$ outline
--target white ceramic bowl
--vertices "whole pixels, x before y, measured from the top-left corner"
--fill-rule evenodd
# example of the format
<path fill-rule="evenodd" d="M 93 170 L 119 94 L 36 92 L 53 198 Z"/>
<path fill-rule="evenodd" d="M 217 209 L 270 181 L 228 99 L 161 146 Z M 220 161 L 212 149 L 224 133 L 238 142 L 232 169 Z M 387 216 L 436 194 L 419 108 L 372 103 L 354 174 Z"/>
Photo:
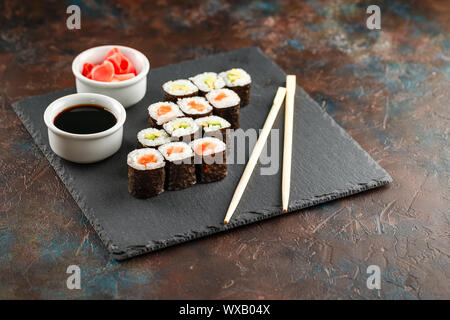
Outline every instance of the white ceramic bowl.
<path fill-rule="evenodd" d="M 51 103 L 46 109 L 44 113 L 44 121 L 48 128 L 48 136 L 51 149 L 60 157 L 73 162 L 80 163 L 93 163 L 104 159 L 112 155 L 119 150 L 122 143 L 123 135 L 123 127 L 126 117 L 126 111 L 122 105 L 116 100 L 110 97 L 103 95 L 91 93 L 77 93 L 60 98 Z M 113 113 L 117 120 L 117 122 L 114 126 L 107 130 L 92 134 L 74 134 L 61 130 L 54 125 L 54 120 L 56 116 L 66 108 L 81 104 L 92 104 L 104 106 L 109 111 Z"/>
<path fill-rule="evenodd" d="M 78 93 L 97 93 L 109 96 L 117 100 L 126 108 L 130 107 L 140 101 L 145 96 L 147 85 L 147 77 L 150 67 L 149 61 L 145 55 L 134 49 L 125 46 L 115 45 L 106 45 L 88 49 L 79 54 L 74 60 L 72 64 L 72 70 L 76 80 L 76 88 Z M 88 62 L 93 64 L 102 63 L 105 56 L 112 48 L 117 48 L 128 58 L 129 58 L 136 68 L 137 74 L 134 78 L 119 82 L 102 82 L 89 79 L 82 75 L 83 63 Z"/>

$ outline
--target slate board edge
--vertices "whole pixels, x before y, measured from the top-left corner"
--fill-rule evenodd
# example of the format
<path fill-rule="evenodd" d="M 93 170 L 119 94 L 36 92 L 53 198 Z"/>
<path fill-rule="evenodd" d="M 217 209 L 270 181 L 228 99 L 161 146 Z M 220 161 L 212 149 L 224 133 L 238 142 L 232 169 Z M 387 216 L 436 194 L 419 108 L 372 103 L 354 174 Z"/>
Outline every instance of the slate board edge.
<path fill-rule="evenodd" d="M 13 103 L 12 107 L 42 152 L 53 167 L 73 198 L 95 230 L 106 247 L 114 259 L 119 260 L 124 260 L 139 255 L 155 251 L 167 247 L 228 230 L 239 226 L 246 225 L 284 214 L 280 208 L 267 209 L 259 211 L 239 212 L 240 217 L 234 217 L 229 224 L 225 224 L 220 227 L 214 226 L 206 226 L 206 232 L 204 227 L 200 230 L 192 230 L 186 233 L 175 235 L 174 237 L 161 241 L 151 241 L 145 246 L 133 246 L 122 248 L 114 244 L 97 220 L 93 211 L 87 207 L 83 198 L 73 187 L 70 187 L 70 178 L 65 174 L 65 170 L 60 158 L 54 154 L 52 150 L 46 145 L 40 133 L 34 129 L 32 123 L 20 108 L 20 102 L 33 97 L 29 97 Z M 365 184 L 356 185 L 343 192 L 338 191 L 311 199 L 300 200 L 295 202 L 291 202 L 288 213 L 350 195 L 389 184 L 393 179 L 383 168 L 379 167 L 385 172 L 385 176 L 378 180 Z M 353 140 L 359 149 L 363 150 L 366 155 L 379 166 L 355 140 L 341 127 L 306 93 L 306 96 L 312 104 L 319 108 L 325 117 L 329 118 L 341 131 L 345 136 Z M 73 92 L 75 88 L 71 88 L 59 91 L 60 93 L 69 94 Z M 252 47 L 237 50 L 256 50 L 265 55 L 258 47 Z M 285 73 L 271 58 L 270 60 L 281 72 Z M 214 56 L 223 55 L 234 51 L 229 51 L 216 54 Z M 304 92 L 298 85 L 296 90 Z M 250 218 L 245 218 L 248 214 L 252 214 Z M 189 61 L 202 59 L 200 58 L 189 60 Z M 182 62 L 175 64 L 184 64 Z"/>

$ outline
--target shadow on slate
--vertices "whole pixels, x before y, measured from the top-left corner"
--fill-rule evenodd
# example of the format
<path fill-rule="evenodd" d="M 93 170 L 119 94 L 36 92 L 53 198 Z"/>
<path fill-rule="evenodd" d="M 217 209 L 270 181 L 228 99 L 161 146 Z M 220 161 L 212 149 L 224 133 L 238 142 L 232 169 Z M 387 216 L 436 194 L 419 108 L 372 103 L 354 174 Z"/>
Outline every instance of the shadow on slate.
<path fill-rule="evenodd" d="M 274 175 L 261 175 L 261 163 L 257 166 L 236 212 L 228 225 L 223 224 L 224 216 L 245 165 L 229 164 L 229 176 L 222 181 L 208 184 L 199 184 L 185 190 L 168 192 L 147 200 L 134 199 L 127 191 L 127 153 L 135 148 L 137 131 L 146 127 L 148 105 L 163 98 L 161 85 L 168 80 L 188 77 L 206 71 L 220 71 L 235 67 L 242 67 L 252 75 L 251 103 L 241 110 L 241 129 L 262 128 L 278 86 L 284 86 L 286 74 L 258 48 L 246 48 L 150 70 L 147 93 L 141 102 L 127 110 L 123 144 L 118 153 L 100 163 L 85 165 L 70 163 L 55 156 L 48 145 L 47 130 L 43 120 L 43 113 L 48 104 L 59 97 L 76 92 L 70 89 L 24 99 L 13 104 L 14 109 L 30 133 L 99 235 L 108 250 L 116 260 L 122 260 L 145 253 L 272 217 L 282 214 L 281 203 L 281 175 L 283 128 L 283 111 L 278 116 L 274 127 L 281 130 L 270 138 L 279 140 L 273 151 L 281 156 L 271 164 L 279 169 Z M 290 212 L 387 184 L 393 179 L 315 102 L 301 89 L 297 87 L 295 106 L 294 138 L 290 206 Z M 269 138 L 268 145 L 273 145 Z"/>

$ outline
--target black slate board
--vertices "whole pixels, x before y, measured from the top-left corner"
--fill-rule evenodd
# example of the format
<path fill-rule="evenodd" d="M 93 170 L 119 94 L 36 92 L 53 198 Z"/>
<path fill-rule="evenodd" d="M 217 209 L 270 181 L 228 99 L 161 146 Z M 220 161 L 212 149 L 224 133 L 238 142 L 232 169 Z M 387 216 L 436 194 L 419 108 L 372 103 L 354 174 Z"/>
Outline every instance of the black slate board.
<path fill-rule="evenodd" d="M 204 236 L 261 220 L 281 214 L 281 163 L 283 127 L 283 114 L 281 110 L 274 127 L 279 129 L 280 167 L 276 175 L 261 175 L 258 165 L 236 212 L 228 225 L 222 224 L 225 213 L 245 165 L 230 165 L 228 178 L 216 183 L 197 185 L 182 191 L 166 192 L 149 200 L 138 200 L 128 194 L 126 156 L 135 146 L 136 133 L 146 126 L 147 105 L 162 99 L 161 84 L 168 80 L 187 77 L 206 71 L 220 71 L 235 67 L 242 67 L 252 75 L 251 104 L 241 110 L 241 129 L 262 128 L 278 86 L 284 86 L 286 74 L 258 48 L 246 48 L 150 70 L 147 93 L 141 102 L 127 110 L 127 118 L 124 128 L 124 139 L 122 147 L 115 155 L 97 164 L 79 165 L 68 162 L 54 155 L 48 144 L 47 131 L 43 119 L 43 112 L 48 104 L 59 97 L 76 92 L 70 89 L 24 99 L 12 105 L 14 109 L 101 238 L 106 247 L 115 259 L 121 260 Z M 302 89 L 297 87 L 295 107 L 294 140 L 290 204 L 289 212 L 387 184 L 393 180 L 316 102 L 314 102 Z"/>

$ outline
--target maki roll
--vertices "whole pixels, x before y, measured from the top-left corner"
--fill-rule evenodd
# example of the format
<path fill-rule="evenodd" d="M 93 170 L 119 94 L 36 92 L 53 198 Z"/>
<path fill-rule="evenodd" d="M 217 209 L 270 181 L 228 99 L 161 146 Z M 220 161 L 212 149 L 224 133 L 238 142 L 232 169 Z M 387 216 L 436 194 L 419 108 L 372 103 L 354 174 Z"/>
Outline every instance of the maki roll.
<path fill-rule="evenodd" d="M 128 190 L 131 195 L 138 198 L 147 198 L 155 196 L 163 192 L 164 191 L 165 173 L 164 167 L 165 163 L 164 158 L 158 150 L 151 148 L 145 148 L 141 149 L 137 149 L 130 152 L 127 157 L 128 173 Z"/>
<path fill-rule="evenodd" d="M 234 91 L 238 94 L 241 99 L 241 108 L 249 104 L 250 98 L 251 78 L 249 74 L 245 70 L 238 68 L 233 68 L 233 69 L 221 73 L 218 75 L 222 78 L 226 85 L 226 87 Z"/>
<path fill-rule="evenodd" d="M 165 100 L 170 101 L 176 103 L 178 98 L 185 98 L 199 95 L 198 94 L 198 89 L 191 81 L 184 79 L 178 79 L 180 80 L 169 81 L 163 84 L 163 90 L 165 94 Z"/>
<path fill-rule="evenodd" d="M 202 128 L 202 132 L 204 137 L 208 136 L 217 138 L 228 144 L 229 138 L 229 129 L 231 125 L 228 121 L 218 116 L 209 116 L 196 119 L 195 122 Z"/>
<path fill-rule="evenodd" d="M 217 181 L 226 177 L 228 172 L 227 170 L 226 157 L 226 144 L 216 138 L 208 137 L 199 139 L 195 140 L 190 143 L 190 144 L 195 154 L 195 161 L 197 180 L 198 182 L 205 183 Z"/>
<path fill-rule="evenodd" d="M 162 145 L 158 149 L 166 160 L 165 173 L 166 171 L 165 186 L 165 190 L 178 190 L 186 188 L 196 183 L 195 165 L 194 163 L 193 152 L 190 146 L 183 142 L 173 142 Z"/>
<path fill-rule="evenodd" d="M 199 127 L 192 118 L 186 117 L 177 118 L 164 124 L 163 126 L 165 131 L 172 137 L 172 140 L 189 142 L 193 140 L 199 133 Z"/>
<path fill-rule="evenodd" d="M 167 133 L 164 130 L 160 129 L 152 128 L 148 128 L 142 130 L 138 132 L 137 137 L 137 144 L 138 148 L 158 147 L 158 146 L 171 142 L 171 140 Z"/>
<path fill-rule="evenodd" d="M 179 108 L 175 103 L 169 102 L 156 102 L 158 103 L 151 104 L 148 108 L 149 117 L 148 118 L 148 123 L 150 127 L 161 129 L 163 124 L 178 117 L 182 117 L 183 115 Z"/>
<path fill-rule="evenodd" d="M 240 103 L 240 99 L 238 95 L 234 91 L 227 89 L 217 89 L 219 90 L 214 90 L 208 93 L 206 96 L 207 99 L 213 107 L 213 113 L 218 116 L 222 117 L 228 121 L 233 129 L 239 128 L 239 119 Z"/>
<path fill-rule="evenodd" d="M 199 90 L 200 96 L 204 96 L 209 92 L 216 89 L 220 89 L 224 87 L 225 87 L 225 83 L 223 79 L 216 74 L 218 73 L 210 72 L 206 72 L 197 75 L 193 77 L 189 78 Z"/>
<path fill-rule="evenodd" d="M 178 100 L 178 105 L 184 114 L 195 119 L 206 116 L 211 115 L 213 109 L 206 99 L 202 97 L 192 97 L 190 98 L 184 98 Z"/>

